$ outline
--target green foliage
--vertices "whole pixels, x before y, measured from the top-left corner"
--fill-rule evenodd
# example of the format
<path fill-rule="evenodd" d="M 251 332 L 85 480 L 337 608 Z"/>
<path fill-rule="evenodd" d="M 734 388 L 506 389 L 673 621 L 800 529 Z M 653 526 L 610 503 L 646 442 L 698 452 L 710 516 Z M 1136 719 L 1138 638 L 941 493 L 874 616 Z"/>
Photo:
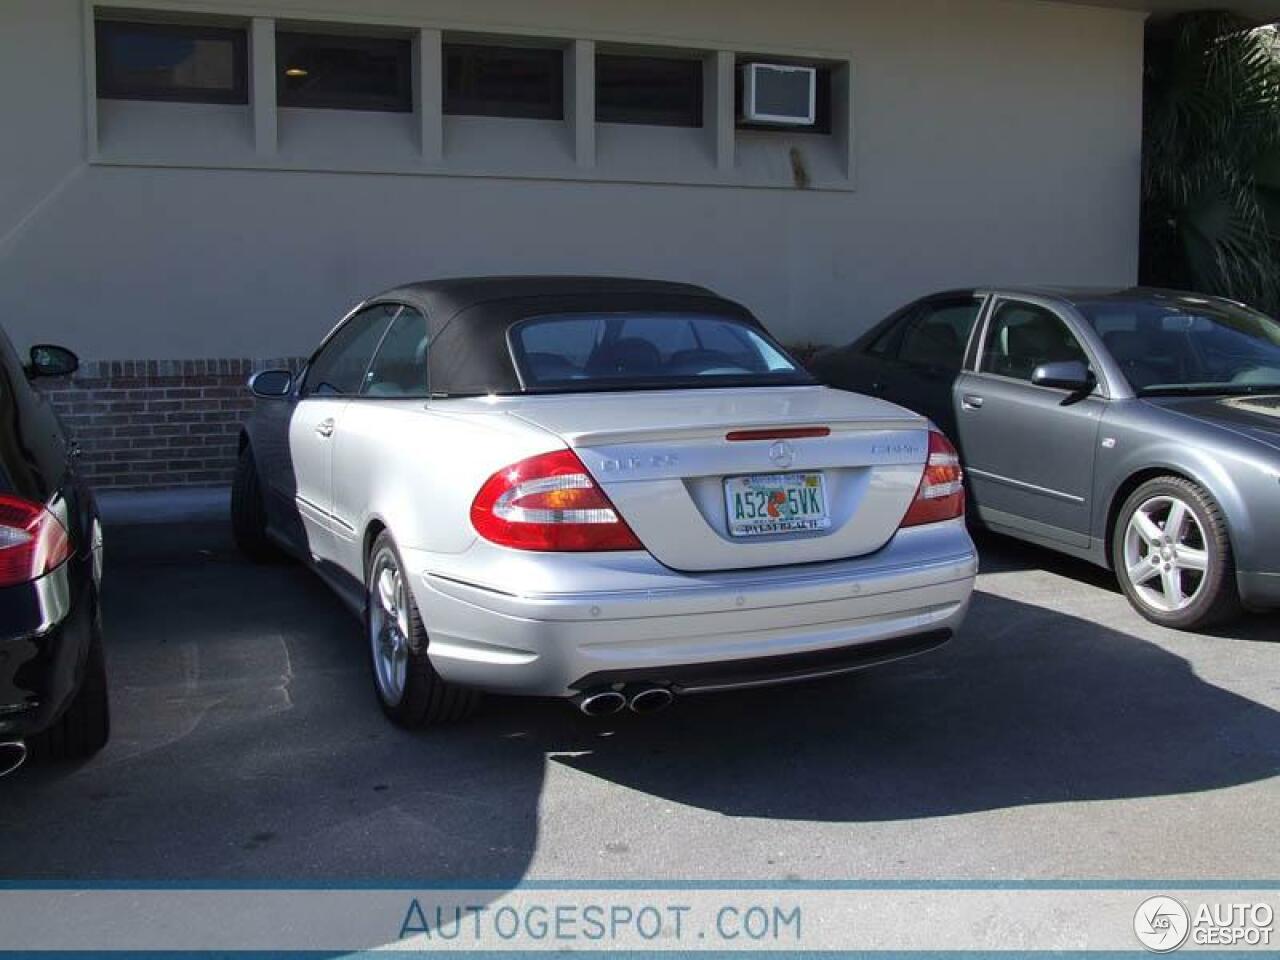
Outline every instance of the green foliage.
<path fill-rule="evenodd" d="M 1194 13 L 1155 23 L 1148 29 L 1145 92 L 1141 276 L 1146 284 L 1202 291 L 1244 301 L 1272 313 L 1280 313 L 1280 43 L 1274 28 L 1254 28 L 1225 13 Z"/>

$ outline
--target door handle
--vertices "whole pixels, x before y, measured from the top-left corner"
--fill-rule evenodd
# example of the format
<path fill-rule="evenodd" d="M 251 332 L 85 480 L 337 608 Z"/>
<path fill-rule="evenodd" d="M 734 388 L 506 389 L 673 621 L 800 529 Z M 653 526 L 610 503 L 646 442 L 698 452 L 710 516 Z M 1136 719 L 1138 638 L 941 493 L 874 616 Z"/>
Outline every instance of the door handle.
<path fill-rule="evenodd" d="M 982 408 L 985 402 L 983 396 L 973 395 L 964 395 L 962 398 L 962 405 L 965 410 L 977 410 Z"/>
<path fill-rule="evenodd" d="M 327 438 L 331 437 L 334 432 L 335 426 L 335 422 L 333 418 L 327 418 L 316 425 L 315 432 L 322 437 Z"/>

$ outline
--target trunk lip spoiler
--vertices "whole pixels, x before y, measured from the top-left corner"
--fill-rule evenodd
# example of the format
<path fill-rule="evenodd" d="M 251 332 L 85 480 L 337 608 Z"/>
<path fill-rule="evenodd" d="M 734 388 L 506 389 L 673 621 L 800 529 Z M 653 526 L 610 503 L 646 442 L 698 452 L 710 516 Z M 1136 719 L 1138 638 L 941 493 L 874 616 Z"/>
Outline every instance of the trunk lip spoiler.
<path fill-rule="evenodd" d="M 681 427 L 659 426 L 636 429 L 565 430 L 560 431 L 531 419 L 527 421 L 559 437 L 573 448 L 593 447 L 653 442 L 676 443 L 711 440 L 724 443 L 727 431 L 780 431 L 796 426 L 811 426 L 813 421 L 777 422 L 747 422 L 739 424 L 711 423 Z M 928 431 L 929 421 L 922 417 L 898 416 L 879 419 L 872 417 L 858 417 L 845 420 L 829 420 L 828 437 L 901 431 Z M 519 412 L 516 417 L 526 419 Z"/>

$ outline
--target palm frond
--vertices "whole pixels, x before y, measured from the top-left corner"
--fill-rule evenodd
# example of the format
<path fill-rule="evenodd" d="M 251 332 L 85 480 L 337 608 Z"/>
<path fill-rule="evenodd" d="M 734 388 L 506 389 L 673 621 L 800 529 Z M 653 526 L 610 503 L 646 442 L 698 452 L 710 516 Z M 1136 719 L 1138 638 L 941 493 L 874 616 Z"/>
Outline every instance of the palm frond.
<path fill-rule="evenodd" d="M 1141 269 L 1145 283 L 1196 289 L 1250 302 L 1272 312 L 1280 312 L 1280 41 L 1274 28 L 1255 29 L 1224 13 L 1188 14 L 1150 27 L 1145 82 L 1142 248 Z"/>

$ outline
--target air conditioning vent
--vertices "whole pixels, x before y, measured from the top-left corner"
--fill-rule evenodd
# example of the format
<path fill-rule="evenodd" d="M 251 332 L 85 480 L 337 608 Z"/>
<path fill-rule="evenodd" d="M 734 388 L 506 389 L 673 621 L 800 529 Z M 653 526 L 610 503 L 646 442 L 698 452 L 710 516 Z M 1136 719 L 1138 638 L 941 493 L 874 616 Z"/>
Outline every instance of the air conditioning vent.
<path fill-rule="evenodd" d="M 748 63 L 744 65 L 742 114 L 745 122 L 785 126 L 814 126 L 816 121 L 816 70 L 812 67 L 764 63 Z"/>

